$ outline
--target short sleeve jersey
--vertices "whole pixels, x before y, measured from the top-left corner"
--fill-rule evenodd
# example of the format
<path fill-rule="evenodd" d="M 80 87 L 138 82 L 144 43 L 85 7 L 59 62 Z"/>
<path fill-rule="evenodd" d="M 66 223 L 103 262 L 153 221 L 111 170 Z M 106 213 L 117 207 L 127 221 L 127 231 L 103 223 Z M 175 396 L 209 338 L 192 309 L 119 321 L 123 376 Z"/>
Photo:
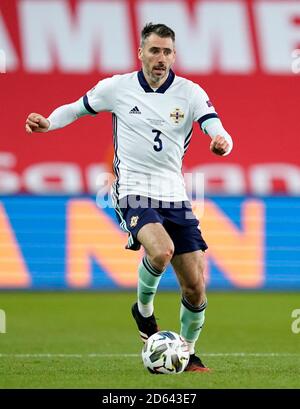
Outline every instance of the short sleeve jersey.
<path fill-rule="evenodd" d="M 191 140 L 193 127 L 193 123 L 197 120 L 200 124 L 208 119 L 218 117 L 205 91 L 198 85 L 189 80 L 176 76 L 171 69 L 168 78 L 158 89 L 154 90 L 149 86 L 142 71 L 122 75 L 118 75 L 102 80 L 82 98 L 85 107 L 92 115 L 102 111 L 110 111 L 113 115 L 114 163 L 115 180 L 112 191 L 112 199 L 116 201 L 131 194 L 144 196 L 159 200 L 172 202 L 188 200 L 185 188 L 184 178 L 182 174 L 182 160 Z"/>

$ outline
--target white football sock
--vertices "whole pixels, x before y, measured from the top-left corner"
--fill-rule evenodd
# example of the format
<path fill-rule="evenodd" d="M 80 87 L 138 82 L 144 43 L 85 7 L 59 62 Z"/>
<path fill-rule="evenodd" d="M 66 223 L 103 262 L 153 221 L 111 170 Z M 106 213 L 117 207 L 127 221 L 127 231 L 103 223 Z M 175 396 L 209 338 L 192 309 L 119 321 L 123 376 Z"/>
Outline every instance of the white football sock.
<path fill-rule="evenodd" d="M 186 341 L 188 345 L 190 355 L 195 354 L 195 342 L 190 342 Z"/>
<path fill-rule="evenodd" d="M 153 302 L 147 303 L 149 304 L 145 304 L 141 303 L 138 299 L 138 309 L 141 315 L 146 318 L 146 317 L 150 317 L 153 314 L 154 310 Z"/>

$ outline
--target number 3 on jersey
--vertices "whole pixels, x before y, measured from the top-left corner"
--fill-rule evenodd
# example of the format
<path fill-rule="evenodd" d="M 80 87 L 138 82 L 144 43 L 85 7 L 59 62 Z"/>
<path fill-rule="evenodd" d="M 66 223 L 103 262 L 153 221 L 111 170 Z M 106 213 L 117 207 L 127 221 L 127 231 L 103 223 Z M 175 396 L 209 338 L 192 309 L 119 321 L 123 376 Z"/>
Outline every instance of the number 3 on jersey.
<path fill-rule="evenodd" d="M 163 149 L 162 140 L 160 138 L 162 132 L 158 130 L 153 129 L 152 132 L 155 133 L 156 133 L 156 135 L 154 139 L 154 143 L 155 141 L 156 143 L 157 144 L 153 145 L 153 149 L 157 152 L 161 151 Z"/>

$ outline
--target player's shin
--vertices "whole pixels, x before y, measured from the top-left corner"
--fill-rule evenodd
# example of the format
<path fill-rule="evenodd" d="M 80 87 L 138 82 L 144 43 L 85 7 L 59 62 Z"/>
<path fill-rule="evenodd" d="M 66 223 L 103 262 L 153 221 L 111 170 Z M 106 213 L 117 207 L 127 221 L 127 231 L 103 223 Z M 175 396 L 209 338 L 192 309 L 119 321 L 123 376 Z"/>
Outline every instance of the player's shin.
<path fill-rule="evenodd" d="M 153 304 L 153 300 L 155 296 L 163 271 L 162 272 L 153 267 L 147 258 L 147 256 L 144 256 L 138 268 L 138 307 L 139 311 L 144 317 L 148 317 L 152 315 L 154 310 Z"/>
<path fill-rule="evenodd" d="M 204 324 L 205 318 L 205 309 L 207 305 L 207 300 L 200 305 L 196 307 L 192 305 L 183 297 L 181 301 L 180 317 L 181 325 L 180 335 L 188 342 L 190 354 L 194 354 L 195 353 L 194 349 L 195 343 L 199 337 L 201 331 Z"/>

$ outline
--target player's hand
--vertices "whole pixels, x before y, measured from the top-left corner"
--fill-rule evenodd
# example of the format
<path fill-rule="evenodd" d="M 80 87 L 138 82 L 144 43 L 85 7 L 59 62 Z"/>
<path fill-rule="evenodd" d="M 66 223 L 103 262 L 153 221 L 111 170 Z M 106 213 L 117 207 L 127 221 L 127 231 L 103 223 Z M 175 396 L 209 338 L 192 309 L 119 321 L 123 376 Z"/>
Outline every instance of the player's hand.
<path fill-rule="evenodd" d="M 35 113 L 31 113 L 26 120 L 25 129 L 27 133 L 38 132 L 47 132 L 50 125 L 49 121 L 46 118 L 39 114 Z"/>
<path fill-rule="evenodd" d="M 218 135 L 212 139 L 210 146 L 210 150 L 217 155 L 223 156 L 221 155 L 223 155 L 227 152 L 229 148 L 229 144 L 223 136 Z"/>

